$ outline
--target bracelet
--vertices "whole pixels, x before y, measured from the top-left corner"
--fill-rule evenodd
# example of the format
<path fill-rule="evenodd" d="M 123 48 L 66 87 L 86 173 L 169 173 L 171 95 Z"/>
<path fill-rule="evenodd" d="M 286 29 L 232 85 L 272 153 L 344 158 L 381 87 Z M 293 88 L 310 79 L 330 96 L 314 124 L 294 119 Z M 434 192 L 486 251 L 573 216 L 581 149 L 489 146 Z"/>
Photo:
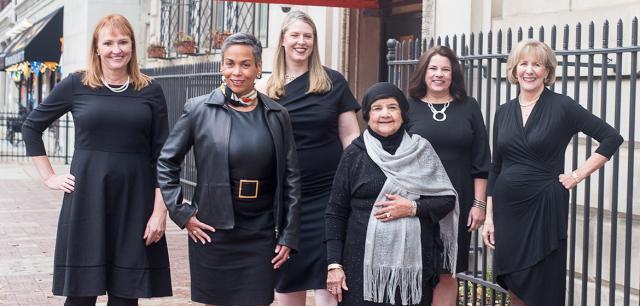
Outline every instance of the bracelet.
<path fill-rule="evenodd" d="M 474 199 L 473 204 L 472 206 L 484 210 L 486 209 L 486 201 L 481 200 L 477 199 Z"/>
<path fill-rule="evenodd" d="M 411 201 L 412 206 L 411 207 L 411 216 L 416 216 L 417 212 L 417 203 L 414 199 L 414 201 Z"/>
<path fill-rule="evenodd" d="M 329 264 L 327 270 L 330 271 L 336 269 L 341 269 L 344 267 L 340 264 L 336 263 L 331 263 L 333 264 Z"/>
<path fill-rule="evenodd" d="M 578 175 L 574 170 L 571 174 L 571 177 L 575 180 L 576 184 L 580 183 L 580 179 Z"/>

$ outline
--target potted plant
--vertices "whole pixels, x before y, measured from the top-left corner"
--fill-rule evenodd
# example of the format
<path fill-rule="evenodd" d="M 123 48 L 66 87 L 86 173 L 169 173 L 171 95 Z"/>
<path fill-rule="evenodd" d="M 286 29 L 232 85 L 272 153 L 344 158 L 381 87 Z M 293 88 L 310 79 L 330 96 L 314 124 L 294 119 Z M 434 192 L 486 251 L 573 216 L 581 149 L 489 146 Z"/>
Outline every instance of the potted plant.
<path fill-rule="evenodd" d="M 166 51 L 165 46 L 159 43 L 151 43 L 147 49 L 147 54 L 148 58 L 165 58 L 166 56 Z"/>
<path fill-rule="evenodd" d="M 195 54 L 196 52 L 196 45 L 193 36 L 190 35 L 183 32 L 179 32 L 176 37 L 175 41 L 174 42 L 174 46 L 176 50 L 176 53 L 181 54 Z"/>
<path fill-rule="evenodd" d="M 215 31 L 212 36 L 212 48 L 216 49 L 220 49 L 221 48 L 223 43 L 226 38 L 233 34 L 233 32 L 224 30 L 226 31 Z"/>

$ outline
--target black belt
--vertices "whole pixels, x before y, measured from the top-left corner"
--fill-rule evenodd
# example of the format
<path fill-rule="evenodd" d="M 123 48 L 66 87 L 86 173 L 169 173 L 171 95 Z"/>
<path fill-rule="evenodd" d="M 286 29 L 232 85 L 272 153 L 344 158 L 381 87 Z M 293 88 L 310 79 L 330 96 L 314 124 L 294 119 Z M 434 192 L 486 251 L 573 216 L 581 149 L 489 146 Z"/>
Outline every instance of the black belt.
<path fill-rule="evenodd" d="M 273 193 L 276 187 L 275 180 L 265 180 L 243 179 L 238 180 L 232 179 L 231 184 L 233 196 L 239 199 L 255 199 L 263 195 Z"/>

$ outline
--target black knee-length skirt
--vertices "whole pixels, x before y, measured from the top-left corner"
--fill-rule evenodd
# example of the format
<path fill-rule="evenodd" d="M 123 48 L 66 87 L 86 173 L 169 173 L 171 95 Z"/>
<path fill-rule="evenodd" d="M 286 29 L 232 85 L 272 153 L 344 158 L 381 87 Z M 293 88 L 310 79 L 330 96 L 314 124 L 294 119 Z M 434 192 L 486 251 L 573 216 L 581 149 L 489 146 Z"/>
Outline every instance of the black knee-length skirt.
<path fill-rule="evenodd" d="M 275 254 L 275 235 L 273 227 L 272 207 L 273 197 L 260 197 L 252 200 L 234 200 L 234 211 L 236 212 L 235 227 L 230 230 L 223 230 L 219 229 L 210 234 L 213 242 L 204 244 L 189 239 L 189 247 L 191 282 L 191 295 L 194 302 L 219 305 L 267 305 L 273 302 L 275 271 L 271 262 Z"/>

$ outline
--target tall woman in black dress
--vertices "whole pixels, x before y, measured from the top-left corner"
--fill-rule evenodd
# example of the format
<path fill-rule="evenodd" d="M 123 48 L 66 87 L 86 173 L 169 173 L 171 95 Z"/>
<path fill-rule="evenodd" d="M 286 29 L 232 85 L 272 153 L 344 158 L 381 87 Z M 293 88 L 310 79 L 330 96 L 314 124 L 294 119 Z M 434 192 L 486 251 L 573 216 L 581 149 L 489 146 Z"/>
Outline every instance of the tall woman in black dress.
<path fill-rule="evenodd" d="M 451 267 L 442 269 L 437 287 L 434 292 L 433 305 L 438 306 L 450 306 L 456 303 L 458 287 L 454 274 L 468 270 L 468 258 L 471 234 L 481 226 L 485 217 L 485 197 L 490 159 L 489 142 L 481 111 L 477 101 L 466 94 L 461 66 L 455 54 L 450 48 L 443 46 L 436 46 L 427 51 L 420 59 L 411 80 L 409 88 L 410 105 L 408 130 L 429 140 L 442 162 L 453 185 L 459 195 L 460 215 L 458 229 L 458 243 L 457 266 L 454 271 Z"/>
<path fill-rule="evenodd" d="M 335 305 L 335 299 L 326 290 L 326 273 L 327 265 L 324 244 L 324 215 L 333 179 L 342 151 L 360 132 L 356 117 L 359 106 L 352 94 L 344 77 L 338 72 L 322 66 L 320 61 L 316 28 L 312 19 L 305 13 L 298 11 L 292 11 L 284 19 L 278 41 L 280 45 L 275 54 L 273 73 L 267 83 L 266 91 L 269 96 L 285 107 L 290 113 L 301 171 L 302 181 L 300 251 L 287 262 L 278 273 L 276 287 L 278 293 L 278 301 L 281 306 L 299 306 L 305 304 L 307 290 L 314 290 L 315 305 L 322 306 Z"/>
<path fill-rule="evenodd" d="M 494 272 L 499 284 L 509 290 L 512 305 L 565 305 L 566 260 L 569 190 L 606 163 L 624 141 L 619 133 L 604 121 L 590 113 L 569 97 L 555 93 L 544 87 L 555 82 L 556 57 L 552 49 L 544 43 L 534 40 L 526 40 L 519 43 L 509 56 L 507 64 L 508 77 L 511 82 L 519 84 L 520 90 L 518 97 L 499 107 L 495 115 L 493 135 L 493 163 L 489 176 L 487 216 L 483 230 L 484 243 L 495 250 L 495 261 Z M 569 173 L 564 173 L 565 150 L 572 137 L 580 131 L 599 141 L 600 145 L 582 166 Z"/>
<path fill-rule="evenodd" d="M 65 191 L 59 222 L 55 249 L 53 294 L 68 296 L 64 305 L 95 305 L 97 295 L 109 294 L 109 305 L 137 305 L 137 298 L 167 296 L 172 295 L 167 249 L 164 237 L 166 209 L 156 182 L 156 160 L 168 132 L 166 105 L 162 89 L 139 71 L 136 55 L 134 32 L 128 21 L 122 15 L 108 15 L 101 19 L 94 30 L 89 52 L 89 64 L 86 71 L 72 74 L 59 83 L 45 100 L 26 119 L 22 131 L 28 153 L 48 188 Z M 71 112 L 75 125 L 75 150 L 69 174 L 55 174 L 46 153 L 41 133 L 53 122 L 67 112 Z"/>
<path fill-rule="evenodd" d="M 346 306 L 419 305 L 431 305 L 433 286 L 437 283 L 441 249 L 436 246 L 436 241 L 441 239 L 449 250 L 447 262 L 454 266 L 455 259 L 457 210 L 455 191 L 437 155 L 428 141 L 416 134 L 409 136 L 404 127 L 409 106 L 401 90 L 389 83 L 377 83 L 366 90 L 362 103 L 363 117 L 368 123 L 368 129 L 346 148 L 336 174 L 326 214 L 327 247 L 329 267 L 327 284 L 330 291 Z"/>
<path fill-rule="evenodd" d="M 292 249 L 297 249 L 299 220 L 298 216 L 299 176 L 291 125 L 286 109 L 255 90 L 254 81 L 261 73 L 261 46 L 258 40 L 250 34 L 238 33 L 228 37 L 222 45 L 223 59 L 221 71 L 224 78 L 223 85 L 209 94 L 188 100 L 185 105 L 183 114 L 176 123 L 163 148 L 158 163 L 158 173 L 160 186 L 172 220 L 182 228 L 187 228 L 189 237 L 189 257 L 191 276 L 191 298 L 196 302 L 219 305 L 269 305 L 273 300 L 275 270 L 287 260 Z M 198 177 L 194 196 L 190 204 L 183 203 L 180 179 L 181 164 L 189 149 L 193 149 Z"/>

